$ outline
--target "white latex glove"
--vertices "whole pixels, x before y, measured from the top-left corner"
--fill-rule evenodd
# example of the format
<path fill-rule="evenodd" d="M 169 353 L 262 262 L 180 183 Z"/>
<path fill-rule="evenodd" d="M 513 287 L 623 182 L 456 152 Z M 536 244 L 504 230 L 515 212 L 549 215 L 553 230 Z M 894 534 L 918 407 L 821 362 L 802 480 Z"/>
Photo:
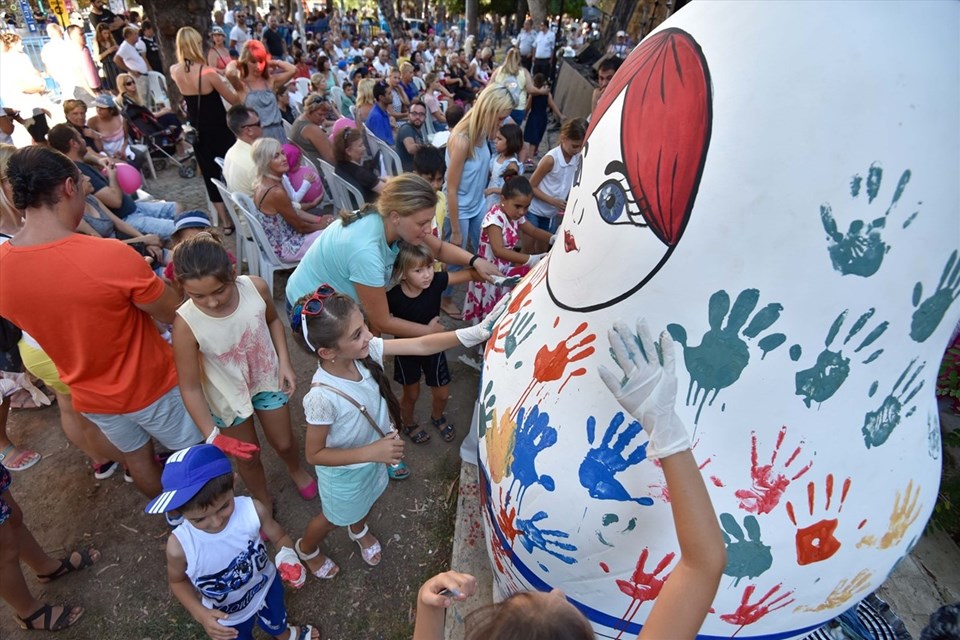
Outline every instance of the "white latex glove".
<path fill-rule="evenodd" d="M 551 235 L 548 241 L 548 245 L 552 247 L 555 243 L 557 236 L 556 232 L 555 234 Z"/>
<path fill-rule="evenodd" d="M 494 325 L 507 308 L 511 296 L 509 295 L 503 297 L 480 323 L 474 326 L 455 330 L 458 339 L 464 347 L 471 348 L 484 342 L 490 337 Z"/>
<path fill-rule="evenodd" d="M 275 558 L 275 563 L 283 581 L 295 588 L 299 589 L 305 583 L 307 572 L 295 551 L 287 547 L 281 547 Z"/>
<path fill-rule="evenodd" d="M 690 438 L 682 422 L 675 412 L 677 390 L 674 343 L 667 331 L 660 335 L 660 348 L 662 355 L 662 364 L 646 322 L 641 319 L 637 324 L 636 335 L 622 322 L 616 322 L 613 329 L 608 331 L 608 338 L 616 360 L 624 375 L 623 379 L 601 365 L 598 370 L 602 380 L 623 408 L 638 421 L 647 433 L 649 440 L 646 458 L 659 459 L 691 448 Z M 642 352 L 637 343 L 638 337 L 642 346 Z"/>
<path fill-rule="evenodd" d="M 530 255 L 525 263 L 525 266 L 532 267 L 536 265 L 540 261 L 548 254 L 543 253 L 541 254 L 536 254 Z"/>

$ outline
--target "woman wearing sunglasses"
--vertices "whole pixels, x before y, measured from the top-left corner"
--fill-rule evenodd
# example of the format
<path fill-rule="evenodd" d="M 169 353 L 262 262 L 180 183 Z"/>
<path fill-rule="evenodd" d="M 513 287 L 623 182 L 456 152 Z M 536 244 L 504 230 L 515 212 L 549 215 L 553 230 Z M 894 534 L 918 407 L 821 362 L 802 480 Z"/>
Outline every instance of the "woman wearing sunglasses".
<path fill-rule="evenodd" d="M 386 287 L 401 240 L 414 245 L 427 245 L 436 259 L 449 265 L 472 266 L 488 281 L 502 274 L 491 263 L 447 242 L 443 242 L 431 234 L 438 196 L 430 183 L 415 174 L 405 173 L 390 179 L 383 188 L 376 203 L 365 207 L 357 212 L 342 212 L 339 220 L 334 221 L 308 250 L 288 281 L 286 292 L 288 303 L 292 304 L 324 283 L 360 302 L 366 311 L 370 328 L 375 334 L 388 333 L 397 337 L 415 337 L 445 330 L 437 317 L 428 325 L 405 321 L 390 315 L 386 295 Z"/>

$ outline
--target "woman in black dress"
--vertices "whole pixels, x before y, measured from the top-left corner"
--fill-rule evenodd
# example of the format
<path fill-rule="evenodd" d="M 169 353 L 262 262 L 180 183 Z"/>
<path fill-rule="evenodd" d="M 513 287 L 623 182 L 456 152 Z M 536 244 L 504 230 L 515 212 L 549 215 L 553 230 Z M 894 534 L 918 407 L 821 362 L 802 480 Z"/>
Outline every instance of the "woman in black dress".
<path fill-rule="evenodd" d="M 176 37 L 177 64 L 171 65 L 170 74 L 180 91 L 186 104 L 190 122 L 198 134 L 198 139 L 193 145 L 200 170 L 203 176 L 209 199 L 217 210 L 226 235 L 232 234 L 234 229 L 224 206 L 221 195 L 211 181 L 215 178 L 222 180 L 222 173 L 214 158 L 224 157 L 227 151 L 235 142 L 235 136 L 226 125 L 226 113 L 221 97 L 232 105 L 240 103 L 240 98 L 231 86 L 215 68 L 206 65 L 202 47 L 202 38 L 196 30 L 190 27 L 184 27 L 179 30 Z"/>

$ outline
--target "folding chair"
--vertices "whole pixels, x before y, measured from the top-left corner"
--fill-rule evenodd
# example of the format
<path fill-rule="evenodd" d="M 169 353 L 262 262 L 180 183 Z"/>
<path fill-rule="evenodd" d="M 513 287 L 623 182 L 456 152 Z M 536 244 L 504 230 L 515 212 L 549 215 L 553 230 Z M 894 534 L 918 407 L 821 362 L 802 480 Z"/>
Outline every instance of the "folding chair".
<path fill-rule="evenodd" d="M 374 146 L 372 152 L 380 151 L 381 155 L 381 163 L 382 175 L 396 176 L 403 172 L 402 164 L 398 155 L 393 147 L 368 130 L 368 136 Z"/>
<path fill-rule="evenodd" d="M 302 96 L 302 100 L 305 100 L 307 96 L 311 94 L 311 88 L 309 80 L 305 78 L 301 77 L 296 79 L 297 92 Z"/>
<path fill-rule="evenodd" d="M 256 259 L 257 251 L 254 240 L 248 229 L 245 219 L 238 213 L 231 193 L 223 182 L 217 179 L 210 180 L 216 186 L 223 200 L 224 206 L 233 224 L 236 235 L 236 255 L 238 271 L 242 272 L 244 260 L 246 260 L 248 273 L 252 275 L 259 275 L 259 260 Z"/>
<path fill-rule="evenodd" d="M 256 209 L 251 198 L 242 193 L 238 192 L 231 195 L 241 214 L 245 219 L 253 237 L 254 242 L 258 249 L 257 254 L 259 258 L 259 274 L 267 283 L 272 296 L 274 288 L 274 275 L 277 270 L 283 270 L 294 269 L 299 262 L 285 262 L 275 253 L 257 216 Z"/>

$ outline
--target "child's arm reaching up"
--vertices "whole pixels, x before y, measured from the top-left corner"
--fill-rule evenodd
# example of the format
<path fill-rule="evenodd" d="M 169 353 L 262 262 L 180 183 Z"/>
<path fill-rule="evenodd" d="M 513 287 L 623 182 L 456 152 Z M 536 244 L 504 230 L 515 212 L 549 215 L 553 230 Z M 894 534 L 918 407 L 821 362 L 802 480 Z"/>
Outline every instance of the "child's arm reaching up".
<path fill-rule="evenodd" d="M 201 625 L 208 636 L 213 640 L 232 640 L 238 636 L 238 632 L 232 627 L 222 625 L 217 621 L 229 617 L 226 613 L 213 609 L 209 609 L 202 604 L 196 590 L 186 574 L 187 565 L 186 558 L 181 545 L 175 535 L 169 535 L 166 549 L 168 581 L 171 590 L 192 617 Z"/>

